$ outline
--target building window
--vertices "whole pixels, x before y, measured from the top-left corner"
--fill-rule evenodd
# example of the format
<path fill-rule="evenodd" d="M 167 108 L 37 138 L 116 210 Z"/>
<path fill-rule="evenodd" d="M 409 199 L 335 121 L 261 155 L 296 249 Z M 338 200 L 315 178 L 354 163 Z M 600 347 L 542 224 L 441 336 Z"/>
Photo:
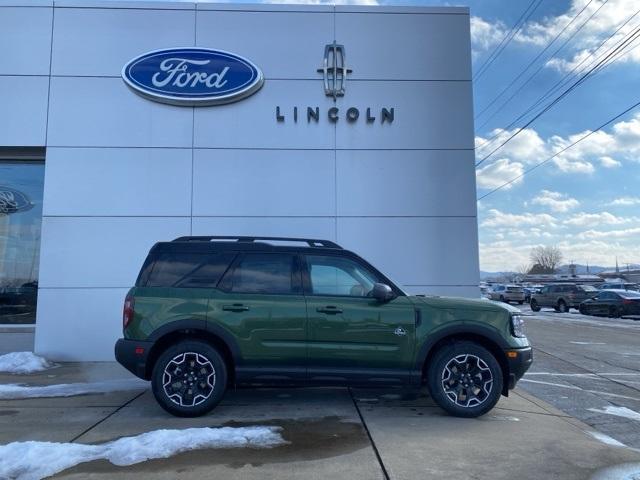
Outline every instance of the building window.
<path fill-rule="evenodd" d="M 24 150 L 0 149 L 0 324 L 35 324 L 36 312 L 41 231 L 44 173 L 44 161 L 35 159 L 44 155 L 27 155 Z"/>

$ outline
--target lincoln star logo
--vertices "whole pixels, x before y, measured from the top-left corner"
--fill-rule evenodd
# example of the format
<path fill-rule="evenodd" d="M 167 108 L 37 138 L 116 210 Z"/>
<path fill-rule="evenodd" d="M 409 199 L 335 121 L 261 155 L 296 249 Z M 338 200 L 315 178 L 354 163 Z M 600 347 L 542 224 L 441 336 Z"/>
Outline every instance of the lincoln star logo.
<path fill-rule="evenodd" d="M 32 209 L 33 205 L 25 193 L 16 190 L 9 187 L 0 186 L 0 216 L 8 215 Z"/>
<path fill-rule="evenodd" d="M 335 102 L 338 97 L 342 97 L 345 93 L 347 74 L 353 72 L 346 67 L 345 58 L 345 50 L 343 45 L 340 45 L 334 42 L 325 46 L 324 58 L 322 67 L 318 69 L 318 73 L 323 73 L 325 95 L 333 97 Z"/>
<path fill-rule="evenodd" d="M 250 61 L 232 53 L 204 48 L 190 47 L 184 48 L 164 49 L 146 53 L 133 59 L 125 65 L 122 71 L 122 78 L 133 91 L 151 100 L 163 103 L 192 106 L 225 104 L 237 101 L 252 95 L 260 89 L 265 79 L 260 69 Z"/>

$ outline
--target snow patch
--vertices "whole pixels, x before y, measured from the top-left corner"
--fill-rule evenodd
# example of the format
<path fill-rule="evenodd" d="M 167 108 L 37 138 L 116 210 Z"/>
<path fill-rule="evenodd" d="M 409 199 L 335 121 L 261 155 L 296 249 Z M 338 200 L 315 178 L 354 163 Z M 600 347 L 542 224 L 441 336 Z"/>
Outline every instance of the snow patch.
<path fill-rule="evenodd" d="M 29 352 L 13 352 L 0 356 L 0 372 L 4 372 L 14 374 L 24 374 L 42 371 L 50 368 L 55 365 L 44 358 Z"/>
<path fill-rule="evenodd" d="M 640 413 L 625 407 L 606 406 L 604 409 L 600 409 L 590 408 L 588 410 L 595 413 L 599 413 L 612 415 L 626 418 L 634 420 L 640 421 Z"/>
<path fill-rule="evenodd" d="M 601 442 L 611 446 L 622 447 L 626 447 L 626 445 L 620 442 L 609 436 L 596 431 L 589 431 L 588 434 L 597 440 Z"/>
<path fill-rule="evenodd" d="M 140 379 L 135 378 L 131 379 L 115 380 L 108 381 L 89 383 L 57 384 L 44 386 L 32 386 L 17 384 L 6 384 L 0 385 L 0 399 L 5 400 L 35 398 L 67 397 L 71 396 L 119 391 L 125 391 L 146 388 L 148 383 Z"/>
<path fill-rule="evenodd" d="M 519 418 L 514 416 L 500 415 L 488 415 L 490 416 L 482 417 L 482 418 L 486 420 L 493 421 L 508 421 L 519 422 L 520 420 Z"/>
<path fill-rule="evenodd" d="M 19 480 L 36 480 L 50 476 L 81 463 L 104 459 L 115 465 L 122 466 L 132 465 L 152 459 L 167 458 L 186 451 L 213 448 L 238 448 L 242 447 L 267 448 L 285 444 L 280 432 L 281 427 L 256 426 L 252 427 L 192 428 L 180 430 L 157 430 L 130 437 L 125 437 L 115 441 L 96 445 L 44 442 L 37 441 L 15 442 L 0 447 L 0 478 L 9 478 Z"/>
<path fill-rule="evenodd" d="M 600 342 L 579 341 L 578 341 L 570 341 L 571 344 L 582 345 L 606 345 L 606 343 Z"/>
<path fill-rule="evenodd" d="M 637 480 L 640 476 L 640 463 L 627 463 L 605 468 L 595 473 L 591 478 L 591 480 Z"/>

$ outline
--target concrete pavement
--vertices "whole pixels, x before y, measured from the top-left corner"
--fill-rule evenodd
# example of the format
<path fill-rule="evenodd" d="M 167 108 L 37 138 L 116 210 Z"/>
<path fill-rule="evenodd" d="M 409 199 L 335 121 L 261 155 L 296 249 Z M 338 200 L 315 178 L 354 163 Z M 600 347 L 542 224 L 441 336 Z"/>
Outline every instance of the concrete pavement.
<path fill-rule="evenodd" d="M 636 472 L 640 473 L 640 451 L 608 445 L 586 433 L 592 428 L 518 389 L 507 399 L 503 398 L 496 409 L 480 419 L 461 419 L 450 417 L 435 405 L 424 391 L 418 393 L 399 390 L 368 390 L 336 388 L 295 389 L 258 389 L 229 391 L 220 405 L 209 415 L 195 419 L 173 418 L 160 409 L 147 387 L 127 391 L 52 399 L 0 400 L 0 444 L 29 439 L 84 443 L 100 443 L 161 428 L 186 428 L 196 426 L 278 425 L 289 444 L 269 449 L 237 449 L 192 451 L 127 467 L 118 467 L 102 460 L 78 465 L 59 474 L 55 478 L 84 479 L 138 478 L 294 479 L 373 479 L 530 478 L 587 479 L 604 468 L 625 463 L 637 464 Z M 129 374 L 115 364 L 67 364 L 39 374 L 20 376 L 0 375 L 0 383 L 26 383 L 38 385 L 128 378 Z"/>

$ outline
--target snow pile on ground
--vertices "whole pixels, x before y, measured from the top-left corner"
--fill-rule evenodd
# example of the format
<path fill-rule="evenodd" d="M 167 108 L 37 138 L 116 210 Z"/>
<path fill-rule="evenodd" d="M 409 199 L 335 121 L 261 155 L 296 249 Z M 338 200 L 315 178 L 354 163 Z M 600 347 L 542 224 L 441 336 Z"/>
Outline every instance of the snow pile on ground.
<path fill-rule="evenodd" d="M 181 430 L 158 430 L 131 437 L 125 437 L 115 441 L 96 445 L 31 441 L 11 443 L 0 447 L 0 478 L 8 478 L 20 480 L 32 480 L 45 478 L 81 463 L 105 459 L 118 466 L 132 465 L 151 459 L 167 458 L 185 451 L 210 448 L 237 448 L 241 447 L 268 448 L 286 443 L 280 433 L 282 427 L 253 426 L 255 427 L 192 428 Z"/>
<path fill-rule="evenodd" d="M 54 364 L 39 356 L 31 352 L 14 352 L 3 355 L 0 355 L 0 372 L 5 372 L 13 374 L 23 374 L 42 371 L 50 368 L 54 366 Z"/>
<path fill-rule="evenodd" d="M 603 443 L 611 446 L 620 447 L 626 447 L 626 445 L 613 438 L 609 436 L 596 431 L 588 431 L 587 433 L 594 438 L 599 441 Z"/>
<path fill-rule="evenodd" d="M 17 384 L 0 384 L 0 400 L 35 398 L 66 397 L 79 395 L 133 390 L 146 388 L 148 383 L 143 380 L 135 378 L 130 379 L 114 380 L 99 382 L 87 383 L 58 384 L 43 386 L 32 386 Z"/>

